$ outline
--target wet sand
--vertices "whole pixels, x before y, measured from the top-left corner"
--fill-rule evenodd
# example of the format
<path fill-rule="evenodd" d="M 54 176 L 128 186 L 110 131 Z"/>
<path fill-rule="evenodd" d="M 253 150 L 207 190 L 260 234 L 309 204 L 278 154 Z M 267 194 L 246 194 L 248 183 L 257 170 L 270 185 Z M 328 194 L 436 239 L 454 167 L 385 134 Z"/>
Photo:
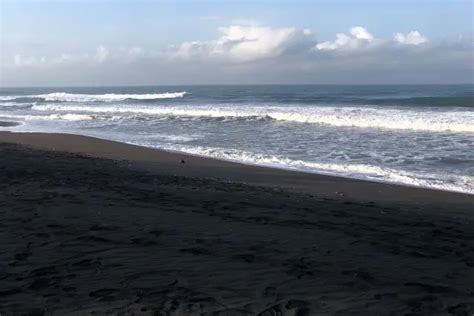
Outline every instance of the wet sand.
<path fill-rule="evenodd" d="M 24 134 L 0 132 L 0 314 L 59 315 L 101 315 L 105 314 L 166 315 L 222 314 L 227 315 L 472 315 L 474 311 L 474 196 L 469 195 L 250 166 L 166 152 L 81 136 L 58 134 Z"/>

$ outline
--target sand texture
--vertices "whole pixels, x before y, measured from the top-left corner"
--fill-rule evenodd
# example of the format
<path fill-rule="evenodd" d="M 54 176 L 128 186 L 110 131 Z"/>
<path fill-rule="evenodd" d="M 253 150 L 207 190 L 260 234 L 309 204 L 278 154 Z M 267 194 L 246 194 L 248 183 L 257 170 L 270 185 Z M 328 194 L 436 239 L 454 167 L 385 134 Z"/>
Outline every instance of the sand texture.
<path fill-rule="evenodd" d="M 128 149 L 100 152 L 104 141 L 80 137 L 84 144 L 74 142 L 74 136 L 61 135 L 67 145 L 58 141 L 57 136 L 0 133 L 0 315 L 11 315 L 290 315 L 474 315 L 474 247 L 473 196 L 439 191 L 418 189 L 245 166 L 168 153 L 152 158 L 147 149 L 137 149 L 133 146 L 111 143 Z M 127 150 L 137 151 L 135 160 Z M 68 146 L 78 149 L 63 152 Z"/>

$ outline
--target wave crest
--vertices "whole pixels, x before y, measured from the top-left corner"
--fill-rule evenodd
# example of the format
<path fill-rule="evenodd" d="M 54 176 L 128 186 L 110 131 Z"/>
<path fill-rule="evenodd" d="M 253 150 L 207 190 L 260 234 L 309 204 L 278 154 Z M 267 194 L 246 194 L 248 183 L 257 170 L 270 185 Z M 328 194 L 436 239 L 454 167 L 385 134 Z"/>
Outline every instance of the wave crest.
<path fill-rule="evenodd" d="M 261 154 L 241 150 L 216 147 L 188 146 L 187 145 L 171 145 L 163 147 L 164 149 L 174 151 L 183 152 L 194 155 L 216 158 L 217 159 L 238 162 L 246 164 L 272 167 L 293 170 L 340 176 L 383 182 L 395 183 L 414 186 L 474 194 L 474 178 L 467 176 L 453 176 L 434 174 L 426 174 L 422 175 L 387 167 L 364 164 L 313 162 L 291 159 L 268 154 Z M 147 144 L 137 144 L 140 145 L 149 145 Z"/>
<path fill-rule="evenodd" d="M 0 97 L 0 101 L 27 100 L 37 100 L 51 102 L 107 102 L 131 100 L 148 100 L 165 99 L 182 98 L 187 94 L 186 90 L 181 92 L 170 92 L 151 94 L 113 94 L 115 93 L 107 94 L 78 94 L 62 92 L 57 92 L 46 94 L 33 95 L 15 96 L 6 96 Z"/>
<path fill-rule="evenodd" d="M 440 107 L 474 107 L 474 96 L 470 95 L 464 96 L 453 96 L 425 97 L 398 98 L 364 99 L 360 102 L 376 105 L 398 105 L 417 106 Z"/>
<path fill-rule="evenodd" d="M 264 107 L 250 107 L 240 108 L 221 106 L 198 106 L 148 107 L 96 106 L 83 106 L 49 104 L 32 106 L 34 110 L 41 111 L 91 113 L 113 113 L 141 115 L 152 117 L 207 119 L 218 119 L 227 121 L 236 120 L 270 120 L 303 123 L 320 124 L 341 127 L 375 128 L 401 130 L 410 130 L 438 132 L 474 133 L 474 112 L 470 111 L 443 112 L 439 111 L 418 111 L 394 109 L 384 109 L 361 107 Z"/>

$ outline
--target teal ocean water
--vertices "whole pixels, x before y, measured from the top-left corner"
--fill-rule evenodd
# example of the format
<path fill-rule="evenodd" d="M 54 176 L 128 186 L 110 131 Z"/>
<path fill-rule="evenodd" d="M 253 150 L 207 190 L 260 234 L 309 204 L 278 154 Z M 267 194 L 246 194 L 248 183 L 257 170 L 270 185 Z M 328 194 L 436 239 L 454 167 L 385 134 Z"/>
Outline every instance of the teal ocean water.
<path fill-rule="evenodd" d="M 146 146 L 245 163 L 379 181 L 470 193 L 474 195 L 474 85 L 406 85 L 340 86 L 334 85 L 250 86 L 183 86 L 64 88 L 0 88 L 0 130 L 22 131 L 63 132 L 87 135 Z"/>

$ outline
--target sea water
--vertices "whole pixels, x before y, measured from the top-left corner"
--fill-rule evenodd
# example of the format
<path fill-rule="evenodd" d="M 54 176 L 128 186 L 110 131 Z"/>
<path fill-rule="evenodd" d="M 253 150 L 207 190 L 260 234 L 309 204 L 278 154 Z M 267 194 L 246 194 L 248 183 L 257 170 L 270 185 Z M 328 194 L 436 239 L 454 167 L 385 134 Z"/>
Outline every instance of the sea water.
<path fill-rule="evenodd" d="M 174 86 L 63 88 L 0 88 L 0 121 L 20 123 L 16 126 L 0 126 L 0 130 L 28 132 L 61 132 L 93 136 L 150 147 L 251 164 L 424 187 L 474 194 L 474 85 L 259 85 L 241 86 Z"/>

